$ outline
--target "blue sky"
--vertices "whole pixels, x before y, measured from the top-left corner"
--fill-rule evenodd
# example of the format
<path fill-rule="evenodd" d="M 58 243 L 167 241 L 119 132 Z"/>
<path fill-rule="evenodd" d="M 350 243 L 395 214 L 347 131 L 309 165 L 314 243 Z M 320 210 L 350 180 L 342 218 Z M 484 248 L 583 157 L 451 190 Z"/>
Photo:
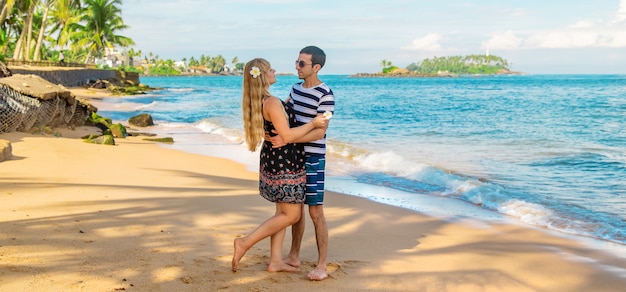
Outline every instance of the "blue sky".
<path fill-rule="evenodd" d="M 124 21 L 131 28 L 120 33 L 133 39 L 145 56 L 149 51 L 161 58 L 178 60 L 202 55 L 215 56 L 220 54 L 229 62 L 236 56 L 241 63 L 256 57 L 266 58 L 278 72 L 293 73 L 295 60 L 301 48 L 308 45 L 318 45 L 327 53 L 327 64 L 322 70 L 322 74 L 346 74 L 381 71 L 380 62 L 385 59 L 402 68 L 428 57 L 490 53 L 507 59 L 512 65 L 513 70 L 536 74 L 562 73 L 567 74 L 626 74 L 626 0 L 554 0 L 463 0 L 433 1 L 411 0 L 365 0 L 355 1 L 333 0 L 125 0 L 121 8 Z"/>

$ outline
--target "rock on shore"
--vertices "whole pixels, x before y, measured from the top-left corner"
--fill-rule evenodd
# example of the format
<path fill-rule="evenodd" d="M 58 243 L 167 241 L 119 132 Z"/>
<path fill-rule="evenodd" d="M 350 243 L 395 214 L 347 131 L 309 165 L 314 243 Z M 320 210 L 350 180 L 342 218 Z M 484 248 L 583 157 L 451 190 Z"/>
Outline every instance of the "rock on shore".
<path fill-rule="evenodd" d="M 66 125 L 70 128 L 83 125 L 90 114 L 98 110 L 84 100 L 76 98 L 68 89 L 61 85 L 55 85 L 37 75 L 15 74 L 9 77 L 0 78 L 0 132 L 27 131 L 37 127 Z"/>

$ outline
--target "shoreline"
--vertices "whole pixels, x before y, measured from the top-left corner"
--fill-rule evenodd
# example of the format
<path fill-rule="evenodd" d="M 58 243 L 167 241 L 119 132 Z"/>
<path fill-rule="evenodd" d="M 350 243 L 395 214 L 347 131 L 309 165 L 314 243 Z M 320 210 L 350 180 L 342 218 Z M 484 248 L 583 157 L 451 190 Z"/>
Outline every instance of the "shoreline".
<path fill-rule="evenodd" d="M 1 134 L 0 138 L 9 140 L 13 143 L 14 159 L 0 163 L 3 190 L 0 194 L 0 234 L 0 260 L 5 268 L 0 271 L 0 290 L 112 290 L 116 288 L 147 290 L 206 289 L 268 289 L 274 291 L 303 290 L 384 290 L 409 291 L 421 286 L 426 290 L 477 291 L 496 290 L 523 291 L 549 290 L 572 291 L 619 291 L 626 283 L 626 262 L 601 251 L 588 248 L 577 242 L 519 225 L 482 222 L 464 219 L 445 221 L 409 210 L 334 192 L 328 192 L 326 212 L 330 231 L 329 279 L 317 283 L 304 279 L 316 257 L 314 236 L 309 218 L 302 249 L 303 266 L 300 273 L 267 273 L 265 267 L 269 252 L 268 239 L 257 244 L 241 261 L 241 272 L 230 272 L 233 239 L 249 232 L 262 220 L 274 212 L 274 206 L 257 195 L 257 174 L 230 160 L 185 153 L 132 137 L 120 140 L 116 147 L 83 143 L 77 137 L 83 135 L 84 127 L 74 131 L 63 129 L 61 138 L 20 133 Z"/>
<path fill-rule="evenodd" d="M 626 262 L 607 253 L 546 231 L 517 224 L 492 223 L 460 218 L 444 220 L 417 212 L 331 191 L 327 195 L 326 212 L 330 235 L 329 266 L 330 278 L 321 282 L 307 281 L 306 274 L 317 257 L 312 225 L 309 218 L 302 249 L 303 265 L 299 273 L 267 273 L 265 267 L 269 253 L 269 240 L 260 241 L 241 261 L 241 272 L 230 272 L 233 239 L 249 232 L 275 211 L 273 205 L 259 197 L 257 189 L 258 174 L 244 165 L 231 160 L 170 149 L 138 137 L 116 139 L 116 147 L 83 143 L 79 138 L 95 128 L 81 127 L 75 130 L 59 129 L 61 137 L 34 135 L 17 132 L 0 134 L 0 139 L 11 140 L 14 158 L 0 163 L 0 262 L 0 290 L 77 290 L 108 291 L 122 288 L 142 291 L 159 290 L 212 290 L 223 289 L 289 291 L 293 290 L 310 291 L 380 290 L 405 291 L 421 290 L 450 291 L 621 291 L 626 284 Z M 108 96 L 102 92 L 79 92 L 74 95 L 95 99 Z M 290 236 L 288 231 L 283 249 L 286 253 Z"/>

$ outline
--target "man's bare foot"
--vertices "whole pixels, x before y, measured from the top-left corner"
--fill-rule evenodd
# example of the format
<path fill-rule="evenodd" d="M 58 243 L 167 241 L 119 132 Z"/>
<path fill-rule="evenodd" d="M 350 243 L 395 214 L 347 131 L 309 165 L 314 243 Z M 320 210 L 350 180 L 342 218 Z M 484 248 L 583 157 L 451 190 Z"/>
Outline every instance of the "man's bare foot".
<path fill-rule="evenodd" d="M 300 258 L 289 256 L 288 256 L 283 259 L 284 263 L 285 263 L 293 267 L 297 267 L 296 268 L 300 267 L 301 263 L 299 259 Z"/>
<path fill-rule="evenodd" d="M 268 266 L 267 271 L 270 272 L 299 272 L 299 268 L 290 265 L 284 262 L 280 262 L 278 263 L 269 263 Z"/>
<path fill-rule="evenodd" d="M 243 247 L 242 246 L 242 239 L 240 238 L 236 238 L 233 243 L 234 245 L 234 253 L 232 261 L 232 271 L 235 272 L 237 271 L 239 262 L 245 253 L 245 251 Z"/>
<path fill-rule="evenodd" d="M 327 272 L 326 267 L 319 267 L 319 266 L 309 272 L 308 275 L 309 280 L 320 281 L 326 279 L 328 276 Z"/>

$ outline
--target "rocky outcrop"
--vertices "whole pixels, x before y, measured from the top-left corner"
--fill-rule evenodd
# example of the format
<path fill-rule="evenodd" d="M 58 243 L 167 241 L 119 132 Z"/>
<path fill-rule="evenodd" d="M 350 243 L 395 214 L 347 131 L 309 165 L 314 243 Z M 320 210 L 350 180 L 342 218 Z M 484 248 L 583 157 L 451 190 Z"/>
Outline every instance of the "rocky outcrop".
<path fill-rule="evenodd" d="M 129 124 L 134 126 L 143 127 L 153 126 L 154 124 L 153 120 L 150 114 L 142 114 L 132 117 L 128 120 Z"/>
<path fill-rule="evenodd" d="M 120 84 L 119 85 L 133 86 L 137 86 L 140 85 L 139 74 L 134 72 L 127 72 L 120 70 L 116 72 L 116 77 L 115 81 L 119 82 Z"/>
<path fill-rule="evenodd" d="M 160 138 L 145 138 L 142 140 L 148 141 L 164 143 L 174 143 L 174 141 L 172 137 L 164 137 Z"/>
<path fill-rule="evenodd" d="M 6 140 L 0 140 L 0 162 L 7 160 L 10 160 L 12 157 L 12 147 L 10 141 Z"/>
<path fill-rule="evenodd" d="M 113 136 L 114 135 L 102 135 L 98 136 L 94 135 L 91 135 L 91 136 L 84 138 L 84 142 L 88 143 L 104 145 L 115 145 L 115 140 Z"/>
<path fill-rule="evenodd" d="M 124 138 L 128 136 L 126 129 L 127 128 L 120 123 L 118 123 L 110 126 L 110 130 L 111 134 L 114 138 Z"/>
<path fill-rule="evenodd" d="M 83 125 L 90 114 L 98 110 L 84 100 L 75 98 L 69 90 L 63 86 L 53 84 L 37 75 L 14 74 L 10 77 L 0 78 L 0 132 L 27 131 L 33 128 L 46 126 L 53 127 L 64 125 L 71 128 Z"/>

